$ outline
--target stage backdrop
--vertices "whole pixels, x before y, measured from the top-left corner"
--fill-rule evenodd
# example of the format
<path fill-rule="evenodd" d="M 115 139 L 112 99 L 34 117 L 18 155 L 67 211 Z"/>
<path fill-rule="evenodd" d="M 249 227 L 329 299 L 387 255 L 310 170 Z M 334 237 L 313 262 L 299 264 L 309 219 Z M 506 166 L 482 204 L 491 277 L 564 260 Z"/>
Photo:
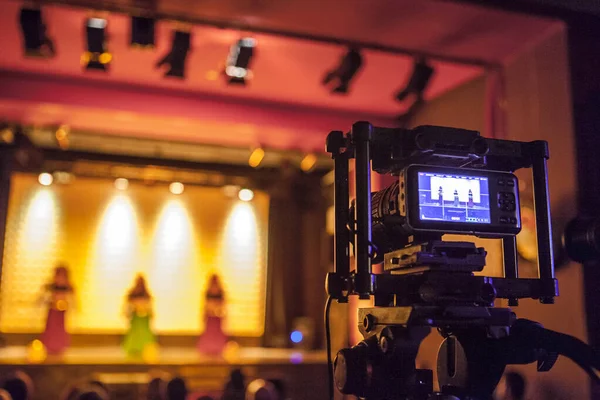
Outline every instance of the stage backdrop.
<path fill-rule="evenodd" d="M 43 285 L 50 281 L 54 267 L 59 261 L 68 264 L 76 291 L 77 308 L 69 312 L 68 325 L 72 333 L 122 333 L 128 324 L 123 314 L 124 298 L 138 272 L 145 274 L 154 299 L 155 315 L 153 324 L 159 334 L 197 334 L 203 330 L 202 314 L 207 277 L 214 272 L 220 275 L 225 287 L 227 302 L 226 332 L 240 336 L 262 336 L 264 327 L 268 210 L 269 197 L 256 190 L 254 199 L 247 203 L 239 200 L 236 193 L 229 196 L 220 188 L 187 186 L 182 195 L 172 195 L 165 184 L 148 185 L 131 183 L 126 191 L 115 190 L 113 180 L 78 178 L 68 184 L 54 184 L 49 187 L 40 186 L 35 175 L 15 174 L 12 180 L 4 258 L 0 289 L 0 331 L 5 332 L 37 332 L 42 330 L 45 320 L 45 309 L 38 301 Z"/>

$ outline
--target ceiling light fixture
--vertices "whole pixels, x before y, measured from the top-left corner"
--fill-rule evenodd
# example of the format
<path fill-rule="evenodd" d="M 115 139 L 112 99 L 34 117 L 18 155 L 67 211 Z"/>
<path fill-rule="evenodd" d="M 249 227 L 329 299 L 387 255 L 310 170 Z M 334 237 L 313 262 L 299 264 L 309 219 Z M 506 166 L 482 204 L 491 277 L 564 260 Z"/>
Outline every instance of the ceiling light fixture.
<path fill-rule="evenodd" d="M 23 7 L 20 12 L 20 18 L 19 18 L 23 40 L 24 52 L 26 56 L 43 57 L 53 57 L 55 54 L 55 50 L 53 42 L 47 35 L 47 28 L 43 20 L 42 12 L 40 8 L 31 8 Z"/>
<path fill-rule="evenodd" d="M 87 49 L 83 54 L 81 60 L 82 65 L 87 69 L 106 71 L 112 59 L 112 55 L 108 50 L 106 46 L 106 36 L 107 20 L 103 18 L 88 18 L 85 23 Z"/>
<path fill-rule="evenodd" d="M 322 82 L 324 86 L 329 87 L 332 93 L 347 94 L 349 90 L 350 83 L 361 68 L 363 63 L 363 59 L 359 50 L 355 48 L 349 48 L 347 52 L 340 60 L 339 66 L 327 72 Z"/>
<path fill-rule="evenodd" d="M 175 30 L 173 34 L 171 50 L 156 63 L 156 69 L 165 66 L 165 65 L 169 67 L 164 76 L 167 77 L 172 77 L 185 78 L 185 65 L 191 44 L 191 34 L 189 31 Z"/>
<path fill-rule="evenodd" d="M 412 97 L 414 102 L 415 101 L 422 99 L 425 91 L 434 73 L 434 69 L 429 65 L 425 59 L 419 59 L 414 62 L 413 66 L 413 70 L 404 88 L 396 94 L 396 100 L 403 101 Z"/>
<path fill-rule="evenodd" d="M 130 43 L 132 47 L 149 48 L 153 48 L 155 44 L 155 19 L 146 17 L 136 16 L 131 16 L 131 34 Z"/>
<path fill-rule="evenodd" d="M 225 73 L 229 84 L 245 84 L 247 79 L 251 78 L 252 74 L 250 68 L 256 45 L 256 39 L 249 37 L 239 39 L 235 44 L 231 46 L 229 54 L 226 62 Z"/>

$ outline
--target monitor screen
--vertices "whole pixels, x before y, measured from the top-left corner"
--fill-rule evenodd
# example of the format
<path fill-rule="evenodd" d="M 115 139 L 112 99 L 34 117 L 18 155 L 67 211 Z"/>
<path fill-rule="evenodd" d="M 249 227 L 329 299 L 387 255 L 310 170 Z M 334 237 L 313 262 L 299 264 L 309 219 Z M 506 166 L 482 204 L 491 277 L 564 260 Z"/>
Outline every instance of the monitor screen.
<path fill-rule="evenodd" d="M 427 172 L 418 172 L 419 210 L 420 221 L 441 221 L 465 223 L 474 223 L 487 224 L 491 223 L 488 177 Z"/>

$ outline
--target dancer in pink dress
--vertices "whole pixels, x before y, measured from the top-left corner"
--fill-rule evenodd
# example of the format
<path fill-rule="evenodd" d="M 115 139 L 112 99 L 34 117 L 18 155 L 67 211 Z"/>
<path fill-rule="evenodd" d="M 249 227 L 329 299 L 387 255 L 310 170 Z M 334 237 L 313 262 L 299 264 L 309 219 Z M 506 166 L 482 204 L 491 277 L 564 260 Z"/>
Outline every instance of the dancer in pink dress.
<path fill-rule="evenodd" d="M 45 329 L 40 338 L 46 349 L 49 354 L 60 354 L 70 345 L 70 337 L 66 330 L 65 323 L 66 313 L 73 303 L 74 290 L 69 280 L 68 269 L 63 265 L 58 265 L 54 271 L 54 276 L 52 282 L 45 286 L 44 301 L 48 307 L 48 312 Z"/>
<path fill-rule="evenodd" d="M 216 356 L 221 354 L 228 342 L 228 338 L 222 330 L 222 323 L 225 316 L 225 295 L 219 278 L 216 274 L 211 276 L 206 294 L 206 299 L 204 316 L 205 320 L 205 330 L 198 339 L 197 346 L 198 351 L 204 354 Z"/>

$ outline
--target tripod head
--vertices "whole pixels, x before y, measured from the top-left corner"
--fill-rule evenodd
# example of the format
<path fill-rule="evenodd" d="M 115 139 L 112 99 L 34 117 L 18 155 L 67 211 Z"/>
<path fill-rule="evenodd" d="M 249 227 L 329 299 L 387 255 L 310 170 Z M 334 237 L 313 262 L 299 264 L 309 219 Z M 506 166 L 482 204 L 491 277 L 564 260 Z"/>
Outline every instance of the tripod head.
<path fill-rule="evenodd" d="M 551 305 L 559 292 L 554 269 L 547 173 L 548 147 L 545 141 L 523 142 L 482 138 L 478 132 L 446 127 L 424 126 L 411 130 L 373 127 L 369 122 L 356 122 L 349 133 L 334 131 L 327 137 L 327 150 L 334 160 L 335 200 L 335 270 L 327 276 L 326 288 L 330 298 L 344 304 L 352 294 L 364 299 L 374 297 L 374 307 L 359 309 L 359 327 L 364 340 L 355 347 L 339 350 L 335 363 L 335 384 L 341 392 L 372 400 L 428 399 L 432 398 L 489 399 L 507 364 L 538 362 L 539 371 L 549 370 L 560 353 L 580 360 L 583 368 L 600 365 L 596 356 L 583 360 L 587 346 L 573 338 L 553 335 L 536 323 L 517 319 L 510 308 L 493 307 L 496 299 L 507 299 L 509 306 L 517 306 L 519 298 L 532 298 Z M 515 236 L 520 230 L 518 179 L 512 173 L 521 167 L 532 170 L 538 249 L 538 279 L 519 279 Z M 469 242 L 447 242 L 441 237 L 447 233 L 502 239 L 504 277 L 474 276 L 485 267 L 487 252 Z M 433 393 L 433 371 L 416 369 L 415 360 L 420 343 L 429 333 L 434 326 L 445 338 L 438 355 L 438 379 L 441 393 Z M 371 193 L 371 171 L 397 176 L 397 181 L 382 191 Z M 356 199 L 349 210 L 349 160 L 354 158 Z M 350 243 L 355 249 L 355 269 L 350 269 Z M 384 262 L 382 274 L 373 274 L 372 264 Z M 571 347 L 559 344 L 569 340 Z"/>

